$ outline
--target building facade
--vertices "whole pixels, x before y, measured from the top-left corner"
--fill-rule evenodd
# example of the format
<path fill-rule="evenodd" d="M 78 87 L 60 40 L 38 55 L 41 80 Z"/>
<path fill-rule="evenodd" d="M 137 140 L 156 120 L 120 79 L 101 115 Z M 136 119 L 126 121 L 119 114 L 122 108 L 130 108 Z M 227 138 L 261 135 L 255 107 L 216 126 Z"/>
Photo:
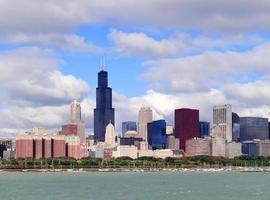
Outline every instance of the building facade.
<path fill-rule="evenodd" d="M 203 138 L 196 138 L 188 139 L 186 142 L 186 156 L 191 156 L 206 155 L 211 156 L 211 139 L 210 137 L 207 137 Z"/>
<path fill-rule="evenodd" d="M 137 131 L 137 123 L 133 121 L 125 121 L 127 122 L 122 122 L 122 136 L 124 136 L 127 131 Z"/>
<path fill-rule="evenodd" d="M 166 141 L 167 143 L 166 136 L 166 124 L 165 120 L 156 120 L 158 121 L 153 121 L 150 123 L 148 123 L 148 140 L 149 146 L 151 146 L 153 150 L 160 149 L 165 149 L 166 147 Z"/>
<path fill-rule="evenodd" d="M 233 112 L 232 115 L 232 141 L 235 142 L 240 142 L 240 118 L 238 114 Z"/>
<path fill-rule="evenodd" d="M 104 142 L 105 140 L 105 136 L 106 126 L 111 122 L 114 126 L 115 124 L 115 111 L 113 107 L 112 106 L 112 90 L 108 85 L 108 72 L 101 70 L 98 74 L 98 86 L 96 89 L 96 107 L 94 110 L 94 138 L 95 142 Z"/>
<path fill-rule="evenodd" d="M 199 136 L 199 110 L 195 109 L 191 109 L 183 108 L 184 109 L 179 109 L 175 110 L 175 135 L 180 141 L 180 149 L 184 150 L 185 152 L 185 148 L 186 140 L 193 138 L 198 138 Z"/>
<path fill-rule="evenodd" d="M 242 155 L 242 144 L 240 143 L 234 142 L 230 142 L 232 143 L 226 143 L 226 157 L 232 159 L 236 157 L 238 157 Z"/>
<path fill-rule="evenodd" d="M 153 116 L 152 111 L 150 107 L 143 107 L 139 110 L 138 125 L 138 129 L 139 137 L 143 138 L 143 140 L 147 142 L 148 132 L 147 134 L 148 128 L 148 123 L 152 122 L 152 120 Z"/>
<path fill-rule="evenodd" d="M 202 138 L 206 137 L 210 135 L 210 122 L 202 121 L 200 123 L 199 121 L 199 126 L 200 138 Z"/>
<path fill-rule="evenodd" d="M 115 129 L 112 123 L 109 123 L 106 128 L 105 138 L 105 142 L 108 146 L 113 147 L 116 145 L 116 138 Z"/>
<path fill-rule="evenodd" d="M 261 156 L 265 157 L 269 157 L 270 155 L 270 140 L 259 140 L 255 139 L 257 140 L 247 141 L 243 142 L 242 146 L 242 150 L 244 155 L 247 155 L 255 157 Z"/>
<path fill-rule="evenodd" d="M 213 111 L 213 127 L 217 127 L 216 126 L 220 127 L 224 139 L 228 142 L 232 142 L 232 106 L 228 104 L 224 104 L 226 105 L 220 105 L 214 106 Z"/>
<path fill-rule="evenodd" d="M 179 144 L 180 143 L 178 138 L 176 138 L 172 133 L 171 135 L 167 135 L 167 141 L 166 148 L 169 149 L 174 150 L 178 150 L 180 149 Z"/>
<path fill-rule="evenodd" d="M 73 123 L 76 123 L 81 121 L 82 120 L 81 117 L 81 107 L 80 103 L 75 100 L 75 101 L 72 102 L 70 111 L 70 115 L 71 119 L 69 120 Z"/>
<path fill-rule="evenodd" d="M 79 136 L 81 144 L 83 144 L 86 142 L 85 131 L 85 125 L 81 117 L 81 106 L 79 102 L 75 101 L 73 101 L 70 107 L 70 123 L 66 124 L 62 126 L 62 130 L 60 131 L 60 135 L 72 136 L 71 135 Z"/>
<path fill-rule="evenodd" d="M 80 157 L 80 138 L 77 136 L 52 135 L 43 135 L 28 134 L 24 135 L 20 135 L 16 137 L 16 158 L 33 158 L 37 159 L 46 158 L 52 158 L 71 157 L 77 159 L 81 158 Z"/>
<path fill-rule="evenodd" d="M 243 141 L 247 141 L 257 139 L 264 140 L 269 139 L 269 135 L 268 130 L 269 132 L 269 125 L 268 120 L 267 118 L 253 117 L 241 117 L 240 120 L 240 140 Z"/>
<path fill-rule="evenodd" d="M 211 141 L 211 150 L 212 156 L 219 157 L 225 157 L 226 155 L 226 139 L 224 137 L 224 133 L 221 127 L 217 126 L 211 130 L 212 143 Z"/>

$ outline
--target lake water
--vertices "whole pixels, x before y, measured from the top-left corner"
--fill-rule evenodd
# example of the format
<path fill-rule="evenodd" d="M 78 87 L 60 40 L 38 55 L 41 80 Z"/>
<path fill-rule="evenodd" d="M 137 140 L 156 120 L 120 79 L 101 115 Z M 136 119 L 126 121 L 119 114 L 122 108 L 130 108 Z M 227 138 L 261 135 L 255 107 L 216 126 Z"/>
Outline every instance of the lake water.
<path fill-rule="evenodd" d="M 172 173 L 0 173 L 0 200 L 270 200 L 270 173 L 204 173 L 188 172 L 186 173 L 174 172 Z"/>

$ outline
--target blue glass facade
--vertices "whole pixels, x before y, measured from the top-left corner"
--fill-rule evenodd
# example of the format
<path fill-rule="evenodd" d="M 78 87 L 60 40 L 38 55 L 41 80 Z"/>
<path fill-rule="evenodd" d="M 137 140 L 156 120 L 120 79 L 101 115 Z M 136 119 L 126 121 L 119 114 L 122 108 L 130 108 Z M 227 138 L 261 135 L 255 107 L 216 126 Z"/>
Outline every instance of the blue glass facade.
<path fill-rule="evenodd" d="M 126 122 L 122 122 L 122 135 L 123 135 L 128 131 L 137 131 L 137 126 L 136 122 L 132 121 L 128 121 Z"/>
<path fill-rule="evenodd" d="M 209 136 L 210 132 L 210 122 L 208 122 L 202 121 L 204 122 L 199 122 L 199 127 L 200 137 L 203 138 L 206 136 Z"/>
<path fill-rule="evenodd" d="M 157 120 L 159 121 L 154 121 L 150 123 L 148 123 L 148 142 L 150 146 L 151 146 L 153 150 L 160 149 L 165 149 L 166 147 L 166 124 L 165 120 Z"/>
<path fill-rule="evenodd" d="M 248 141 L 256 139 L 264 140 L 269 139 L 269 125 L 268 120 L 267 118 L 251 117 L 241 117 L 240 120 L 240 140 L 243 141 Z"/>
<path fill-rule="evenodd" d="M 121 137 L 120 140 L 120 145 L 137 145 L 135 144 L 143 141 L 143 139 L 142 138 L 130 137 L 129 138 Z"/>
<path fill-rule="evenodd" d="M 257 156 L 257 152 L 256 143 L 252 141 L 248 141 L 243 143 L 242 144 L 242 152 L 244 155 L 253 156 Z"/>
<path fill-rule="evenodd" d="M 232 140 L 235 142 L 239 142 L 240 140 L 240 118 L 237 113 L 234 113 L 233 111 L 232 116 Z"/>
<path fill-rule="evenodd" d="M 105 140 L 105 134 L 106 126 L 111 122 L 114 126 L 115 120 L 115 111 L 113 107 L 112 109 L 112 90 L 108 85 L 108 72 L 101 70 L 98 74 L 98 87 L 96 90 L 96 107 L 94 110 L 94 138 L 95 142 L 104 142 Z"/>

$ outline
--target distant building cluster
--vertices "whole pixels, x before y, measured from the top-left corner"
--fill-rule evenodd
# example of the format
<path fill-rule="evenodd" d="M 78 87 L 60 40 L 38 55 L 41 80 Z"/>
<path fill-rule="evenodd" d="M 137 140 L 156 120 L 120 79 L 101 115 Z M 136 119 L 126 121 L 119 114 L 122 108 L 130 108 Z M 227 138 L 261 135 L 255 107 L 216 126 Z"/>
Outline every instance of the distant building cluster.
<path fill-rule="evenodd" d="M 98 86 L 96 90 L 96 107 L 94 110 L 94 133 L 86 137 L 85 130 L 85 125 L 81 116 L 81 107 L 80 103 L 76 101 L 72 102 L 70 109 L 70 119 L 68 123 L 63 125 L 60 131 L 53 133 L 48 133 L 45 129 L 35 127 L 33 131 L 18 135 L 15 139 L 0 139 L 0 157 L 4 159 L 23 158 L 50 158 L 71 157 L 77 159 L 84 157 L 91 157 L 107 159 L 122 157 L 129 157 L 135 159 L 141 157 L 153 157 L 160 158 L 204 155 L 225 157 L 232 158 L 243 155 L 256 156 L 270 156 L 269 121 L 267 118 L 255 117 L 250 116 L 246 117 L 241 117 L 232 110 L 232 106 L 228 104 L 222 105 L 217 105 L 213 107 L 213 119 L 212 124 L 207 121 L 200 121 L 200 112 L 198 109 L 184 108 L 176 109 L 174 113 L 174 125 L 166 123 L 165 119 L 153 120 L 153 110 L 149 107 L 143 107 L 138 110 L 138 120 L 127 120 L 122 123 L 122 130 L 120 134 L 117 134 L 115 128 L 115 110 L 112 103 L 112 90 L 108 85 L 108 72 L 101 70 L 98 74 Z"/>

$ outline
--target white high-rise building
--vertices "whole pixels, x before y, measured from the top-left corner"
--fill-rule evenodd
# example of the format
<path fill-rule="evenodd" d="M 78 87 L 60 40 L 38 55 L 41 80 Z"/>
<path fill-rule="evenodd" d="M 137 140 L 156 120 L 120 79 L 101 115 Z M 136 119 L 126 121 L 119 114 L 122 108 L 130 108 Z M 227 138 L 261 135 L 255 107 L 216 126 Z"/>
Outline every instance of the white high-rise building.
<path fill-rule="evenodd" d="M 226 105 L 222 105 L 214 106 L 213 111 L 213 127 L 218 127 L 221 129 L 222 135 L 223 138 L 226 139 L 227 142 L 231 142 L 232 140 L 232 106 L 228 104 L 224 104 Z"/>
<path fill-rule="evenodd" d="M 115 129 L 112 123 L 109 123 L 106 128 L 105 137 L 105 144 L 111 147 L 115 147 L 116 144 L 115 139 L 116 138 Z"/>
<path fill-rule="evenodd" d="M 80 103 L 75 100 L 75 101 L 72 102 L 71 107 L 71 123 L 74 123 L 81 122 L 81 107 Z"/>
<path fill-rule="evenodd" d="M 148 123 L 152 122 L 153 117 L 151 116 L 153 116 L 152 111 L 150 107 L 142 107 L 139 112 L 138 125 L 139 138 L 140 137 L 144 139 L 143 140 L 147 142 L 147 132 L 148 134 L 147 125 Z"/>
<path fill-rule="evenodd" d="M 70 118 L 70 123 L 73 124 L 77 125 L 77 133 L 76 135 L 80 137 L 81 144 L 86 142 L 85 133 L 85 125 L 81 118 L 81 107 L 80 103 L 75 100 L 76 101 L 73 101 L 70 107 L 70 114 L 71 114 Z"/>

